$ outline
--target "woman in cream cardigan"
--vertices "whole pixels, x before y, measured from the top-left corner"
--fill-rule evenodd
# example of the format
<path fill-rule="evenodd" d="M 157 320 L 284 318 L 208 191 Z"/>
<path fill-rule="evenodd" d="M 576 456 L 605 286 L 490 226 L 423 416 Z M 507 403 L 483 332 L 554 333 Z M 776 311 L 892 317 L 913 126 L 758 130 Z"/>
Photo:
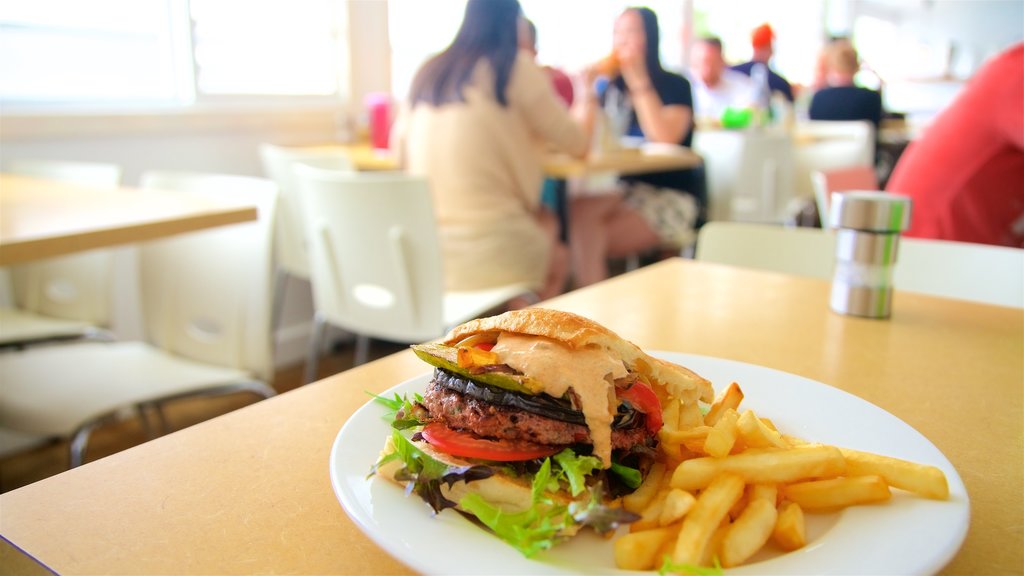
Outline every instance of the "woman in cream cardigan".
<path fill-rule="evenodd" d="M 518 51 L 517 37 L 522 17 L 518 0 L 469 0 L 461 26 L 451 46 L 425 63 L 414 77 L 408 100 L 403 105 L 394 131 L 396 150 L 409 173 L 426 175 L 431 187 L 440 231 L 447 289 L 481 289 L 510 282 L 528 281 L 542 300 L 562 292 L 568 276 L 568 252 L 559 239 L 557 220 L 540 202 L 543 180 L 541 154 L 545 146 L 582 158 L 589 149 L 589 124 L 594 105 L 591 99 L 581 99 L 577 122 L 557 95 L 547 75 L 526 51 Z"/>

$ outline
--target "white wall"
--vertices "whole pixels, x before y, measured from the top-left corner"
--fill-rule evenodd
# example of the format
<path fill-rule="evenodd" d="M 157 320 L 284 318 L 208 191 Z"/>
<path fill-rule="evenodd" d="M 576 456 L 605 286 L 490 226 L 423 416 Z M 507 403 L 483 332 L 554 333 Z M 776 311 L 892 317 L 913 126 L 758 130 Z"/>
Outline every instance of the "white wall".
<path fill-rule="evenodd" d="M 1024 40 L 1024 2 L 1014 0 L 854 0 L 853 15 L 886 15 L 896 20 L 898 34 L 903 38 L 933 52 L 939 66 L 948 65 L 945 69 L 934 70 L 934 76 L 946 74 L 962 79 L 968 78 L 988 58 L 1015 43 Z"/>

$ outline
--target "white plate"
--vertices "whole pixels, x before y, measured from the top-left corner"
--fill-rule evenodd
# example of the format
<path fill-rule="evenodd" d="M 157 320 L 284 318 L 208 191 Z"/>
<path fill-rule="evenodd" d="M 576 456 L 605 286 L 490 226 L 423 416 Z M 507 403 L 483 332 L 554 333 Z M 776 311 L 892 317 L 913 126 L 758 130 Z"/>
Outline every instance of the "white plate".
<path fill-rule="evenodd" d="M 954 467 L 932 443 L 904 422 L 873 404 L 825 384 L 773 369 L 723 359 L 657 351 L 654 355 L 686 366 L 712 381 L 717 391 L 736 380 L 745 392 L 743 406 L 771 419 L 781 431 L 813 441 L 874 452 L 937 466 L 947 475 L 950 491 L 949 501 L 926 500 L 895 489 L 892 500 L 882 505 L 854 507 L 832 515 L 808 514 L 809 545 L 789 554 L 760 553 L 751 563 L 726 571 L 730 574 L 932 574 L 950 562 L 966 535 L 969 522 L 969 503 L 965 488 Z M 628 574 L 614 568 L 611 542 L 587 533 L 529 559 L 452 510 L 434 516 L 428 506 L 415 495 L 406 498 L 400 488 L 378 478 L 366 478 L 390 430 L 383 407 L 371 401 L 356 412 L 341 429 L 334 444 L 329 465 L 333 488 L 346 513 L 380 546 L 413 569 L 426 574 Z M 422 392 L 430 377 L 426 374 L 393 387 L 386 395 Z"/>

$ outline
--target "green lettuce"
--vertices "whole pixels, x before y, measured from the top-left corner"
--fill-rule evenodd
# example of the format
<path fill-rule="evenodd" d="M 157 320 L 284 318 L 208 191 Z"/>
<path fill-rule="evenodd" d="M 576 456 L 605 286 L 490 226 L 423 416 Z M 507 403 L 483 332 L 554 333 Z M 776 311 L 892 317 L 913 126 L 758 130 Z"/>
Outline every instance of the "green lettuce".
<path fill-rule="evenodd" d="M 529 509 L 518 513 L 507 513 L 483 499 L 479 494 L 471 493 L 461 499 L 459 507 L 473 514 L 499 537 L 528 557 L 550 548 L 569 534 L 574 526 L 587 526 L 602 534 L 613 531 L 622 525 L 637 520 L 639 516 L 621 508 L 605 506 L 603 484 L 598 483 L 591 487 L 588 501 L 559 504 L 550 494 L 561 490 L 563 481 L 569 483 L 571 492 L 575 497 L 586 489 L 585 477 L 600 467 L 600 460 L 591 456 L 580 456 L 567 449 L 552 457 L 558 468 L 552 467 L 552 458 L 546 458 L 533 479 L 531 494 L 532 501 Z"/>
<path fill-rule="evenodd" d="M 705 567 L 688 564 L 676 564 L 672 562 L 670 555 L 665 555 L 663 563 L 657 572 L 661 576 L 666 576 L 670 574 L 683 574 L 695 576 L 724 576 L 724 571 L 717 556 L 714 559 L 714 566 L 710 567 Z"/>
<path fill-rule="evenodd" d="M 413 402 L 409 401 L 407 397 L 395 393 L 393 398 L 389 398 L 373 394 L 368 392 L 374 399 L 378 403 L 390 409 L 382 418 L 390 420 L 393 428 L 401 430 L 423 425 L 424 423 L 415 417 L 415 412 L 413 408 Z M 418 393 L 414 395 L 414 402 L 418 403 L 422 401 L 422 396 Z"/>
<path fill-rule="evenodd" d="M 477 493 L 469 493 L 460 500 L 459 507 L 472 514 L 500 538 L 515 548 L 528 558 L 539 552 L 550 548 L 561 539 L 561 534 L 573 524 L 573 519 L 567 512 L 567 506 L 556 503 L 548 494 L 547 488 L 551 477 L 551 459 L 546 459 L 534 478 L 532 485 L 532 504 L 527 510 L 516 513 L 508 513 L 486 501 Z"/>
<path fill-rule="evenodd" d="M 587 477 L 601 470 L 601 462 L 597 457 L 580 455 L 566 449 L 551 458 L 546 458 L 531 480 L 531 506 L 523 512 L 509 513 L 486 501 L 478 493 L 468 493 L 456 504 L 443 495 L 441 488 L 446 485 L 449 489 L 456 481 L 471 482 L 492 476 L 497 470 L 491 465 L 452 466 L 437 460 L 419 448 L 400 431 L 422 425 L 415 417 L 412 401 L 397 394 L 392 398 L 374 395 L 375 401 L 389 408 L 393 426 L 392 437 L 393 451 L 379 460 L 371 469 L 370 475 L 389 462 L 400 461 L 403 465 L 395 474 L 395 479 L 406 484 L 406 494 L 417 493 L 436 513 L 448 508 L 458 507 L 474 516 L 497 536 L 528 557 L 550 548 L 573 532 L 575 526 L 588 526 L 601 533 L 613 531 L 619 526 L 636 520 L 639 516 L 621 509 L 604 505 L 604 486 L 600 481 L 589 487 L 591 498 L 568 505 L 559 502 L 552 495 L 566 488 L 575 498 L 587 490 Z M 624 478 L 627 484 L 634 478 L 639 486 L 640 471 L 613 463 L 611 471 Z"/>
<path fill-rule="evenodd" d="M 579 496 L 586 488 L 586 477 L 601 467 L 601 461 L 595 456 L 579 456 L 569 449 L 565 449 L 552 457 L 559 466 L 560 473 L 555 476 L 557 480 L 567 480 L 572 496 Z"/>
<path fill-rule="evenodd" d="M 405 483 L 407 495 L 414 492 L 427 502 L 436 513 L 446 508 L 454 508 L 457 504 L 444 496 L 440 487 L 445 484 L 449 488 L 458 481 L 470 482 L 490 477 L 494 474 L 494 469 L 484 465 L 454 466 L 448 465 L 435 459 L 418 448 L 397 429 L 392 432 L 393 451 L 379 460 L 370 470 L 371 477 L 380 467 L 389 462 L 399 460 L 405 465 L 395 473 L 395 480 Z"/>

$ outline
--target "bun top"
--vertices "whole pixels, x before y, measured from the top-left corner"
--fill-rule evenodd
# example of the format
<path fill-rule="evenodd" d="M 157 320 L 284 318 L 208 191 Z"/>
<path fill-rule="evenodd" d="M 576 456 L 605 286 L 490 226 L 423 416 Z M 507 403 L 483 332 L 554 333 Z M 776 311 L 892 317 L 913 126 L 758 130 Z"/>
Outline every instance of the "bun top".
<path fill-rule="evenodd" d="M 449 333 L 444 343 L 452 346 L 465 338 L 479 333 L 501 331 L 529 335 L 541 336 L 559 341 L 572 349 L 576 349 L 593 344 L 608 348 L 612 341 L 625 341 L 609 329 L 587 318 L 568 312 L 542 308 L 529 308 L 507 312 L 499 315 L 473 320 L 456 327 Z"/>
<path fill-rule="evenodd" d="M 453 345 L 473 335 L 489 332 L 506 332 L 543 337 L 560 342 L 571 349 L 594 347 L 605 349 L 622 360 L 628 369 L 636 371 L 653 385 L 662 384 L 671 398 L 691 399 L 695 392 L 703 401 L 712 402 L 714 393 L 710 382 L 684 367 L 649 356 L 637 346 L 604 326 L 587 318 L 568 312 L 542 308 L 527 308 L 471 321 L 456 327 L 445 337 L 444 344 Z"/>

